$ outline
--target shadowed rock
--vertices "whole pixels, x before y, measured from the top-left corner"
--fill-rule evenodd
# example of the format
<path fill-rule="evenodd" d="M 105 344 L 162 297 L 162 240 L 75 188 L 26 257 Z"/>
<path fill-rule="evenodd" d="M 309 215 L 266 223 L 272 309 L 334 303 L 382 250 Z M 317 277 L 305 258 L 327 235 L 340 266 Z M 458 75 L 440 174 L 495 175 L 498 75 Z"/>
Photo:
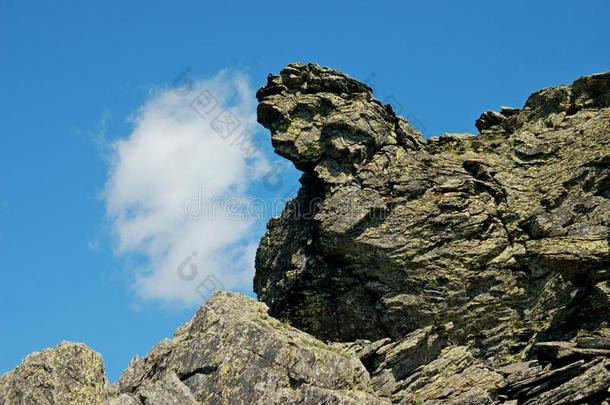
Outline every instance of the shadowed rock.
<path fill-rule="evenodd" d="M 246 404 L 578 404 L 609 405 L 610 397 L 610 73 L 580 77 L 573 84 L 542 89 L 532 94 L 521 108 L 502 107 L 499 112 L 487 111 L 476 122 L 480 135 L 452 134 L 426 139 L 406 121 L 373 97 L 371 88 L 341 73 L 318 65 L 290 64 L 258 91 L 258 121 L 271 130 L 274 149 L 302 171 L 301 189 L 279 217 L 272 219 L 257 251 L 254 289 L 264 303 L 233 293 L 218 293 L 170 338 L 158 343 L 144 359 L 135 358 L 114 385 L 107 387 L 101 357 L 83 345 L 67 343 L 30 355 L 16 369 L 0 377 L 0 405 L 45 404 L 159 405 Z"/>
<path fill-rule="evenodd" d="M 254 290 L 271 307 L 271 314 L 320 338 L 344 342 L 368 340 L 369 344 L 353 343 L 366 353 L 363 357 L 378 392 L 396 401 L 448 401 L 453 396 L 423 389 L 417 376 L 441 351 L 460 344 L 474 354 L 476 372 L 457 371 L 438 380 L 438 387 L 453 387 L 472 378 L 490 381 L 455 402 L 490 403 L 503 385 L 491 369 L 537 357 L 551 370 L 573 359 L 606 356 L 605 349 L 571 348 L 578 336 L 601 334 L 610 319 L 610 73 L 582 77 L 570 85 L 546 88 L 531 94 L 522 109 L 503 107 L 500 112 L 485 112 L 476 122 L 480 135 L 451 134 L 426 140 L 402 118 L 374 98 L 370 88 L 339 73 L 317 65 L 293 64 L 268 79 L 268 84 L 259 91 L 258 121 L 271 131 L 275 152 L 291 160 L 303 173 L 299 192 L 279 217 L 272 219 L 257 252 Z M 416 336 L 427 336 L 425 331 L 448 324 L 452 327 L 443 335 L 435 334 L 434 345 L 427 338 L 412 344 Z M 415 344 L 412 357 L 393 352 L 386 347 Z M 601 402 L 605 394 L 593 383 L 592 403 Z M 522 370 L 525 374 L 538 372 L 538 365 Z M 589 338 L 591 344 L 604 344 L 603 338 Z M 584 377 L 569 384 L 583 384 Z"/>
<path fill-rule="evenodd" d="M 273 314 L 321 338 L 335 340 L 400 338 L 418 328 L 449 321 L 455 323 L 454 335 L 458 342 L 474 341 L 499 360 L 523 350 L 542 332 L 555 333 L 559 316 L 591 294 L 597 282 L 607 282 L 610 259 L 610 105 L 608 101 L 609 73 L 585 77 L 571 85 L 545 89 L 533 94 L 522 109 L 505 108 L 499 113 L 485 113 L 479 121 L 480 136 L 449 135 L 424 141 L 420 133 L 373 97 L 370 89 L 337 72 L 315 65 L 293 64 L 269 79 L 268 85 L 259 91 L 259 122 L 271 130 L 274 148 L 303 171 L 301 191 L 280 216 L 271 220 L 258 250 L 254 290 L 270 307 Z M 600 307 L 596 319 L 589 319 L 584 327 L 594 329 L 609 315 L 607 308 Z"/>

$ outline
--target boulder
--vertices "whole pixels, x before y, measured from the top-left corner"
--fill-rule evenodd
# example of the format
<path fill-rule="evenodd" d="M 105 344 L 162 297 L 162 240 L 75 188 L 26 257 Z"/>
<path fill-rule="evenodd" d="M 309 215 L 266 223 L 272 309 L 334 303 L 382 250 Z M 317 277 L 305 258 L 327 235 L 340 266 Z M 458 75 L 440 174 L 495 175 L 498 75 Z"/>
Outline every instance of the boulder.
<path fill-rule="evenodd" d="M 100 404 L 105 398 L 107 386 L 104 366 L 100 355 L 81 343 L 64 342 L 55 347 L 32 353 L 25 358 L 22 363 L 13 370 L 0 377 L 0 405 L 48 405 L 63 404 L 67 405 Z"/>

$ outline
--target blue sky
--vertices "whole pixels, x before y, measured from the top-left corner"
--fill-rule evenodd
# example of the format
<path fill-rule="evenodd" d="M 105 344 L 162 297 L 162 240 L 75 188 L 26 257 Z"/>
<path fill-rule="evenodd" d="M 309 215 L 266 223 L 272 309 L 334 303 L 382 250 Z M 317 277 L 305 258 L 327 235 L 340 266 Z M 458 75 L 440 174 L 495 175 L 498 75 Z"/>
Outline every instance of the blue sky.
<path fill-rule="evenodd" d="M 83 341 L 103 355 L 110 380 L 115 380 L 134 354 L 144 355 L 157 342 L 189 318 L 203 299 L 174 283 L 176 260 L 194 258 L 191 243 L 196 243 L 198 267 L 215 270 L 221 284 L 251 294 L 247 270 L 255 244 L 265 230 L 265 214 L 236 223 L 186 221 L 178 215 L 185 193 L 196 198 L 199 183 L 226 199 L 227 195 L 268 200 L 293 193 L 299 173 L 271 154 L 268 134 L 253 123 L 253 90 L 263 85 L 269 72 L 277 73 L 287 62 L 314 62 L 339 69 L 372 85 L 378 98 L 391 100 L 429 136 L 449 132 L 474 132 L 474 120 L 486 109 L 498 109 L 500 105 L 521 106 L 529 94 L 540 87 L 570 82 L 580 76 L 610 69 L 610 5 L 604 1 L 517 1 L 509 3 L 433 1 L 421 2 L 267 2 L 265 6 L 249 2 L 71 2 L 0 1 L 0 6 L 0 317 L 0 374 L 16 366 L 27 353 L 68 340 Z M 208 121 L 198 121 L 188 105 L 202 90 L 211 88 L 222 106 L 235 114 L 249 131 L 249 142 L 261 142 L 254 157 L 235 152 L 236 145 L 211 138 Z M 265 173 L 276 165 L 281 169 L 281 182 L 274 188 L 265 183 Z M 173 149 L 187 151 L 182 154 L 164 154 Z M 170 144 L 166 133 L 176 130 Z M 193 136 L 200 129 L 207 138 Z"/>

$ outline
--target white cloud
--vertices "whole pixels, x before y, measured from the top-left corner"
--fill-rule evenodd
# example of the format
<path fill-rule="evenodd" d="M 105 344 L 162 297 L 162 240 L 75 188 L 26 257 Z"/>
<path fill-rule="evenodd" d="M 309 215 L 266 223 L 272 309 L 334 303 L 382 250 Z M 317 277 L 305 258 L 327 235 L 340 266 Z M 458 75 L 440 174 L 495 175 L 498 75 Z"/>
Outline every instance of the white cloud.
<path fill-rule="evenodd" d="M 223 71 L 209 79 L 195 82 L 185 81 L 183 87 L 166 89 L 154 93 L 132 118 L 133 130 L 127 137 L 112 144 L 109 175 L 103 195 L 116 240 L 116 254 L 128 257 L 139 257 L 141 265 L 134 272 L 134 287 L 140 297 L 190 305 L 202 302 L 203 296 L 220 283 L 224 288 L 250 291 L 253 272 L 253 253 L 256 246 L 249 236 L 254 220 L 250 218 L 236 218 L 225 215 L 222 208 L 229 201 L 246 199 L 249 185 L 269 168 L 269 164 L 252 143 L 256 127 L 255 98 L 246 78 L 242 74 Z M 215 215 L 208 215 L 211 201 L 217 201 Z"/>

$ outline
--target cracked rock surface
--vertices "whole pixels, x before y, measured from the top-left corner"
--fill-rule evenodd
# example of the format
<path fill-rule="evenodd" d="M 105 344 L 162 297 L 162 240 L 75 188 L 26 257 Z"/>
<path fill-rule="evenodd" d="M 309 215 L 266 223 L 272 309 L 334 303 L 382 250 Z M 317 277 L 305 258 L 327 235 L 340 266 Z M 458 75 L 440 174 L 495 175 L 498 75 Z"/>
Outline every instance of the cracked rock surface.
<path fill-rule="evenodd" d="M 408 355 L 382 348 L 368 353 L 367 367 L 379 392 L 398 401 L 402 399 L 449 401 L 453 395 L 439 392 L 418 397 L 423 381 L 410 381 L 450 347 L 468 347 L 476 368 L 495 369 L 528 359 L 544 360 L 543 369 L 564 366 L 572 360 L 595 361 L 596 356 L 608 356 L 606 349 L 579 348 L 587 342 L 605 346 L 610 310 L 610 73 L 582 77 L 571 84 L 543 89 L 532 94 L 521 109 L 504 107 L 500 112 L 485 112 L 476 122 L 480 135 L 452 134 L 426 139 L 388 106 L 376 100 L 367 86 L 333 70 L 314 65 L 293 64 L 285 68 L 257 93 L 259 122 L 271 131 L 274 149 L 303 172 L 299 195 L 287 205 L 282 215 L 271 220 L 257 253 L 255 291 L 271 308 L 271 314 L 322 339 L 342 342 L 389 339 L 394 345 L 409 344 Z M 442 380 L 479 380 L 483 393 L 472 393 L 472 398 L 483 398 L 504 384 L 494 371 L 481 373 L 465 367 Z M 544 403 L 560 402 L 560 398 L 539 393 L 568 386 L 546 380 L 545 385 L 516 397 Z M 588 397 L 607 397 L 607 380 L 601 379 Z M 596 375 L 605 375 L 608 363 L 595 364 Z"/>
<path fill-rule="evenodd" d="M 67 405 L 98 404 L 105 398 L 105 394 L 107 382 L 103 363 L 100 355 L 82 344 L 65 342 L 54 348 L 32 353 L 26 357 L 16 369 L 0 376 L 0 404 L 21 405 L 39 404 L 44 405 L 63 404 Z"/>
<path fill-rule="evenodd" d="M 480 134 L 448 134 L 427 139 L 391 109 L 374 98 L 371 88 L 337 71 L 312 64 L 291 64 L 258 91 L 258 120 L 270 130 L 274 149 L 303 172 L 300 191 L 280 216 L 272 219 L 257 251 L 254 287 L 260 302 L 235 293 L 217 293 L 171 338 L 158 343 L 145 358 L 135 358 L 114 385 L 108 386 L 100 356 L 82 344 L 68 343 L 30 355 L 16 369 L 0 377 L 0 405 L 31 404 L 177 405 L 228 404 L 549 404 L 610 404 L 610 72 L 583 77 L 568 85 L 546 88 L 533 93 L 522 108 L 502 107 L 499 112 L 487 111 L 475 122 Z"/>
<path fill-rule="evenodd" d="M 202 307 L 191 321 L 178 329 L 172 339 L 160 342 L 144 359 L 135 359 L 112 388 L 115 394 L 122 394 L 138 404 L 225 404 L 322 403 L 353 404 L 363 403 L 380 404 L 385 403 L 373 396 L 368 373 L 358 358 L 345 351 L 328 345 L 269 316 L 265 305 L 247 297 L 230 293 L 217 293 Z"/>

